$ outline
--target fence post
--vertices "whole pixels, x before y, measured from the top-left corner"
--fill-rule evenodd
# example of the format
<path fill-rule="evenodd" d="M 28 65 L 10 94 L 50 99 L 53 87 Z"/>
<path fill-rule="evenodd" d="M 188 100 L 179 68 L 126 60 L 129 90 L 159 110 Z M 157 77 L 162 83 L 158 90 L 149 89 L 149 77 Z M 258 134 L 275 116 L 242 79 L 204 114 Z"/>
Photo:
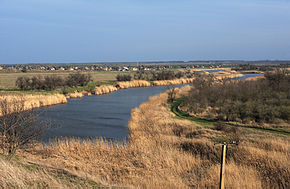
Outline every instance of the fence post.
<path fill-rule="evenodd" d="M 225 142 L 222 146 L 221 162 L 220 177 L 220 183 L 219 187 L 220 189 L 224 189 L 224 177 L 225 167 L 225 163 L 226 151 L 227 145 Z"/>

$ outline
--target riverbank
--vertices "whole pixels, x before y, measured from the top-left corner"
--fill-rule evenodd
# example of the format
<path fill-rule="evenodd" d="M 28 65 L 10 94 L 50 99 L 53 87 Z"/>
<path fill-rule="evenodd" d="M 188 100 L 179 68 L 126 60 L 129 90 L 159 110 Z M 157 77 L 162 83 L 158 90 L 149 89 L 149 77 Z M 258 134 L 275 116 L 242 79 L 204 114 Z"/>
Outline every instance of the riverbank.
<path fill-rule="evenodd" d="M 167 93 L 163 93 L 159 96 L 151 97 L 149 101 L 142 104 L 131 112 L 132 118 L 129 124 L 130 137 L 128 143 L 106 141 L 100 138 L 93 141 L 87 141 L 75 139 L 63 139 L 49 145 L 36 145 L 24 151 L 17 153 L 26 161 L 55 168 L 61 170 L 65 170 L 69 173 L 80 177 L 86 175 L 86 177 L 97 183 L 101 182 L 113 186 L 119 186 L 139 188 L 217 188 L 219 182 L 220 156 L 221 147 L 214 144 L 222 138 L 239 135 L 241 143 L 237 146 L 229 146 L 225 177 L 225 187 L 232 188 L 268 188 L 283 187 L 287 189 L 289 172 L 288 166 L 289 138 L 278 134 L 254 131 L 235 130 L 235 134 L 229 130 L 220 130 L 186 120 L 176 119 L 170 110 L 170 106 L 167 102 Z M 190 87 L 177 90 L 179 98 L 182 94 L 186 94 Z M 270 174 L 274 172 L 278 174 Z"/>
<path fill-rule="evenodd" d="M 169 80 L 165 80 L 151 81 L 151 82 L 144 80 L 134 80 L 130 81 L 116 82 L 113 84 L 105 84 L 95 87 L 93 91 L 81 90 L 83 91 L 76 91 L 68 93 L 65 96 L 61 94 L 47 94 L 43 95 L 39 94 L 34 94 L 22 93 L 19 90 L 17 93 L 2 93 L 2 95 L 5 94 L 5 98 L 10 98 L 14 99 L 16 95 L 22 95 L 22 97 L 25 102 L 25 109 L 29 109 L 38 108 L 43 106 L 47 106 L 66 103 L 68 101 L 64 98 L 82 98 L 83 96 L 98 95 L 108 94 L 121 89 L 125 89 L 139 87 L 161 86 L 168 85 L 174 85 L 192 83 L 194 80 L 194 78 L 181 78 L 179 79 Z M 216 79 L 233 78 L 244 76 L 228 69 L 226 71 L 224 70 L 212 74 Z"/>
<path fill-rule="evenodd" d="M 101 95 L 106 94 L 122 89 L 134 88 L 139 87 L 161 86 L 168 85 L 175 85 L 191 83 L 194 81 L 194 78 L 178 78 L 180 79 L 166 80 L 149 81 L 143 80 L 122 81 L 121 81 L 111 85 L 103 85 L 95 87 L 94 94 L 97 95 Z M 225 79 L 242 77 L 243 75 L 244 74 L 240 74 L 233 71 L 228 70 L 226 71 L 221 71 L 213 74 L 216 79 Z M 80 93 L 90 93 L 87 91 L 83 91 L 78 93 L 77 92 L 71 93 L 70 92 L 67 96 L 71 98 L 81 98 L 83 95 Z"/>
<path fill-rule="evenodd" d="M 67 103 L 67 100 L 65 96 L 61 94 L 48 94 L 44 95 L 36 94 L 30 94 L 12 93 L 0 93 L 0 100 L 6 100 L 8 106 L 10 102 L 11 103 L 19 102 L 23 103 L 23 109 L 26 110 L 30 110 L 34 108 L 38 108 L 41 107 L 54 105 L 59 104 Z"/>
<path fill-rule="evenodd" d="M 150 82 L 145 80 L 140 80 L 124 81 L 116 82 L 115 84 L 111 85 L 103 85 L 95 87 L 94 94 L 97 95 L 101 95 L 110 93 L 118 90 L 131 88 L 146 87 L 155 86 L 174 85 L 192 83 L 194 79 L 195 78 L 179 78 L 181 79 L 169 80 L 164 80 L 154 81 Z M 80 98 L 82 97 L 84 93 L 89 93 L 88 91 L 84 91 L 80 92 L 74 91 L 76 92 L 67 94 L 68 97 L 73 98 Z"/>

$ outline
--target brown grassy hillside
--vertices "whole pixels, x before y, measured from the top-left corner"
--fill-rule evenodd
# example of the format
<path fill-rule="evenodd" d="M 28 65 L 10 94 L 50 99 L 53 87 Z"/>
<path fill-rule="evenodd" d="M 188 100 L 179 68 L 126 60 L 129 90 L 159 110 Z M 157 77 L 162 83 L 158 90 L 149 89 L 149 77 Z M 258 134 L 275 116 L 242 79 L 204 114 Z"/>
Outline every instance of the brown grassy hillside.
<path fill-rule="evenodd" d="M 79 176 L 85 175 L 96 182 L 102 181 L 117 186 L 132 186 L 136 188 L 217 188 L 219 180 L 220 157 L 221 147 L 214 143 L 226 137 L 239 137 L 240 144 L 236 146 L 230 146 L 228 150 L 225 178 L 225 187 L 230 188 L 289 188 L 289 136 L 247 129 L 217 129 L 209 125 L 200 125 L 190 121 L 176 119 L 170 111 L 167 101 L 167 93 L 162 95 L 150 98 L 149 102 L 144 103 L 132 111 L 132 119 L 129 124 L 130 136 L 128 143 L 110 142 L 99 139 L 92 141 L 81 141 L 77 139 L 61 140 L 53 144 L 44 146 L 37 145 L 17 154 L 24 157 L 28 161 L 49 166 L 56 169 L 65 170 Z"/>

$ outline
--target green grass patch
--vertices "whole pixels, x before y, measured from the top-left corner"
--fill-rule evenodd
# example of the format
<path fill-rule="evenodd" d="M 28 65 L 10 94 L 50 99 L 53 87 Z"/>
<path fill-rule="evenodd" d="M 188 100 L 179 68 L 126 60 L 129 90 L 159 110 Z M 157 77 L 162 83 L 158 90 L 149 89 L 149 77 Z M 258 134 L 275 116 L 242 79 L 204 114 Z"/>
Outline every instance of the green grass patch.
<path fill-rule="evenodd" d="M 224 136 L 219 136 L 215 138 L 212 140 L 216 143 L 220 144 L 221 143 L 222 144 L 226 142 L 230 141 L 230 137 Z"/>
<path fill-rule="evenodd" d="M 108 80 L 104 81 L 99 81 L 97 82 L 99 86 L 100 85 L 112 85 L 117 81 L 115 80 Z"/>
<path fill-rule="evenodd" d="M 212 126 L 215 122 L 216 124 L 217 120 L 210 120 L 202 118 L 191 116 L 185 111 L 183 111 L 179 109 L 179 105 L 181 104 L 184 99 L 185 98 L 178 98 L 172 103 L 171 104 L 171 111 L 175 114 L 177 119 L 186 119 L 197 123 L 203 126 Z M 284 129 L 266 128 L 258 127 L 246 125 L 240 125 L 234 124 L 227 122 L 223 122 L 229 125 L 228 126 L 244 128 L 250 129 L 254 129 L 258 131 L 270 132 L 273 133 L 286 135 L 290 135 L 290 132 L 283 130 Z"/>
<path fill-rule="evenodd" d="M 60 92 L 56 91 L 46 91 L 30 90 L 20 90 L 12 89 L 10 90 L 0 90 L 0 93 L 10 93 L 25 94 L 33 94 L 46 95 L 57 94 Z"/>
<path fill-rule="evenodd" d="M 212 125 L 217 121 L 215 120 L 210 120 L 202 118 L 191 116 L 187 113 L 189 112 L 183 111 L 178 108 L 181 103 L 182 103 L 183 99 L 184 98 L 179 98 L 175 100 L 171 105 L 171 110 L 177 117 L 181 119 L 185 119 L 196 122 L 197 123 L 201 125 Z"/>

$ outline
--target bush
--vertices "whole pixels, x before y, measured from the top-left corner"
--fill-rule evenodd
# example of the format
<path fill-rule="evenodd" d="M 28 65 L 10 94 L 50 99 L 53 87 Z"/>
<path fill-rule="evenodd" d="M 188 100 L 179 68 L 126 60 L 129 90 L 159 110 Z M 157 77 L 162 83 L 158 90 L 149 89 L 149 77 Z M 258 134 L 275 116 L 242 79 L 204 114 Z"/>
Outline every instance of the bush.
<path fill-rule="evenodd" d="M 71 87 L 86 86 L 91 80 L 91 76 L 89 75 L 82 74 L 78 72 L 79 73 L 71 74 L 66 78 L 64 80 L 62 77 L 53 75 L 49 76 L 42 77 L 40 76 L 35 76 L 31 78 L 27 77 L 18 77 L 16 81 L 16 86 L 22 90 L 47 90 L 49 91 L 54 90 L 60 87 L 64 87 L 67 86 Z"/>
<path fill-rule="evenodd" d="M 47 124 L 38 122 L 38 117 L 36 112 L 32 110 L 28 111 L 25 108 L 25 100 L 19 96 L 20 97 L 10 99 L 8 100 L 3 97 L 0 101 L 0 136 L 1 134 L 0 141 L 0 146 L 2 153 L 10 158 L 14 155 L 17 149 L 25 147 L 28 144 L 32 142 L 43 134 L 47 128 Z"/>
<path fill-rule="evenodd" d="M 174 102 L 175 98 L 176 100 L 176 95 L 177 91 L 175 87 L 172 87 L 168 89 L 167 93 L 168 95 L 167 102 L 171 103 Z"/>
<path fill-rule="evenodd" d="M 30 88 L 30 79 L 27 77 L 18 77 L 16 81 L 16 86 L 22 90 L 26 90 Z"/>
<path fill-rule="evenodd" d="M 55 90 L 57 87 L 64 86 L 64 81 L 61 77 L 57 76 L 47 76 L 44 78 L 43 85 L 46 91 L 47 90 Z"/>
<path fill-rule="evenodd" d="M 131 75 L 127 74 L 118 74 L 116 77 L 117 81 L 131 81 L 132 77 Z"/>
<path fill-rule="evenodd" d="M 59 87 L 64 86 L 64 81 L 62 77 L 56 76 L 47 76 L 43 78 L 44 77 L 39 76 L 37 77 L 35 76 L 31 78 L 27 77 L 21 77 L 17 78 L 16 82 L 16 86 L 22 90 L 54 90 Z"/>
<path fill-rule="evenodd" d="M 85 86 L 90 82 L 92 78 L 91 79 L 91 75 L 87 74 L 89 75 L 82 74 L 79 72 L 71 74 L 66 78 L 66 85 L 70 87 Z"/>
<path fill-rule="evenodd" d="M 274 123 L 278 120 L 290 121 L 290 76 L 284 71 L 278 70 L 275 72 L 267 73 L 264 80 L 250 81 L 225 80 L 219 83 L 220 84 L 215 83 L 214 78 L 207 76 L 197 76 L 193 84 L 195 88 L 190 91 L 190 93 L 184 102 L 184 105 L 191 111 L 196 114 L 205 113 L 208 115 L 216 115 L 216 118 L 220 120 L 241 122 L 246 123 L 254 122 L 261 123 Z"/>

